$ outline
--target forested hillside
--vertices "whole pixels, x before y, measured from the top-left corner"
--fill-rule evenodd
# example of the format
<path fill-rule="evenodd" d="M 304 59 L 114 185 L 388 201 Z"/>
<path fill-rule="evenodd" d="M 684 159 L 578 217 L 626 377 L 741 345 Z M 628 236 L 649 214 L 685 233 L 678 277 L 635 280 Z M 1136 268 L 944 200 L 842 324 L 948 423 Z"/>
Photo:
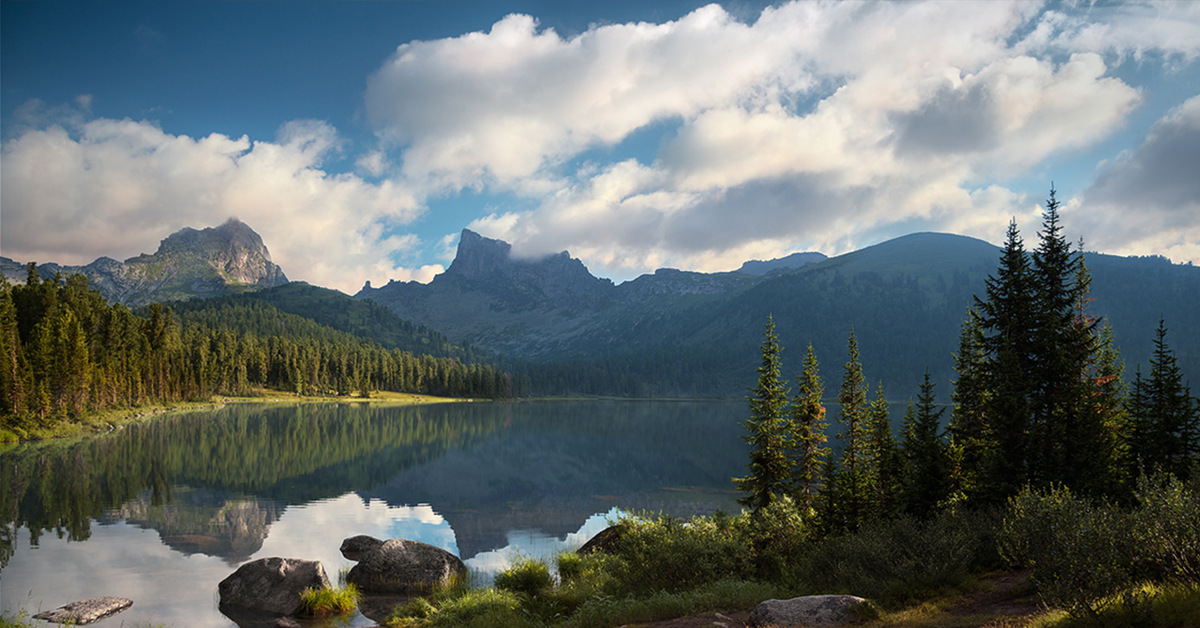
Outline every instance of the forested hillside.
<path fill-rule="evenodd" d="M 502 397 L 511 394 L 509 376 L 490 366 L 387 347 L 282 310 L 265 301 L 231 299 L 184 307 L 181 315 L 157 303 L 136 314 L 124 306 L 109 304 L 81 275 L 45 282 L 31 266 L 26 285 L 12 285 L 0 278 L 0 421 L 9 438 L 37 432 L 64 421 L 82 421 L 91 411 L 208 398 L 214 395 L 246 395 L 265 387 L 309 395 L 366 396 L 377 390 L 456 396 Z"/>

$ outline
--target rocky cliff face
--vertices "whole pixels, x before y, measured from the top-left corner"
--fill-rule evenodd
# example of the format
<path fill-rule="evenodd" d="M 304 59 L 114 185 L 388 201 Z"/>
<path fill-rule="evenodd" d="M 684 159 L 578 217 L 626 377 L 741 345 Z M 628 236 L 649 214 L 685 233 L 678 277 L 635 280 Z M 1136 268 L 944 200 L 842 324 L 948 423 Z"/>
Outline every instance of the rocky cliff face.
<path fill-rule="evenodd" d="M 38 269 L 42 277 L 51 278 L 57 273 L 68 275 L 79 273 L 87 276 L 92 286 L 110 301 L 136 307 L 150 303 L 199 297 L 203 298 L 282 285 L 288 282 L 283 270 L 271 261 L 270 255 L 260 236 L 245 224 L 234 218 L 217 227 L 200 230 L 185 228 L 162 240 L 158 249 L 153 255 L 144 254 L 121 262 L 104 256 L 85 266 L 63 266 L 53 263 L 39 264 Z M 13 282 L 24 282 L 26 274 L 24 264 L 0 257 L 0 271 Z"/>

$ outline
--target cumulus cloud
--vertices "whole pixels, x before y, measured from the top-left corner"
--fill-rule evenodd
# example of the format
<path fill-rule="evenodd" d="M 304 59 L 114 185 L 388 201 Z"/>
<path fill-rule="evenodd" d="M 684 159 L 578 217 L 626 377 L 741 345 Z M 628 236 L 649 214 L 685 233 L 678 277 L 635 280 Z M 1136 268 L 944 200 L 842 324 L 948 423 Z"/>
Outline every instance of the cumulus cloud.
<path fill-rule="evenodd" d="M 1178 260 L 1200 260 L 1200 179 L 1196 175 L 1196 164 L 1200 163 L 1200 95 L 1184 102 L 1155 123 L 1141 145 L 1110 164 L 1101 172 L 1094 184 L 1081 195 L 1078 205 L 1089 217 L 1088 243 L 1103 250 L 1121 253 L 1141 253 L 1155 251 Z"/>
<path fill-rule="evenodd" d="M 1075 44 L 1088 17 L 1040 13 L 1040 6 L 1027 2 L 925 3 L 792 3 L 764 10 L 754 23 L 743 24 L 714 4 L 665 25 L 602 25 L 567 40 L 525 16 L 508 16 L 486 33 L 402 46 L 369 83 L 368 108 L 382 135 L 401 145 L 408 175 L 434 178 L 450 188 L 483 178 L 492 186 L 525 176 L 558 183 L 535 210 L 494 214 L 475 221 L 471 228 L 512 242 L 517 253 L 540 254 L 567 248 L 593 265 L 624 275 L 666 264 L 710 271 L 736 267 L 747 255 L 764 258 L 801 247 L 841 252 L 914 225 L 997 239 L 1012 216 L 1028 216 L 1036 204 L 1003 186 L 1054 156 L 1087 147 L 1113 134 L 1142 100 L 1140 91 L 1110 74 L 1105 55 L 1121 52 Z M 606 166 L 575 167 L 570 160 L 597 145 L 614 146 L 637 130 L 664 119 L 676 121 L 652 163 L 629 160 Z M 433 97 L 454 110 L 428 104 Z"/>
<path fill-rule="evenodd" d="M 33 123 L 4 144 L 2 180 L 3 229 L 0 244 L 5 256 L 19 260 L 85 264 L 100 256 L 126 257 L 155 250 L 158 241 L 179 228 L 214 226 L 235 215 L 262 235 L 273 258 L 292 278 L 355 292 L 365 279 L 428 279 L 441 267 L 405 268 L 391 259 L 420 245 L 413 235 L 392 235 L 393 227 L 415 219 L 422 206 L 405 188 L 392 182 L 371 184 L 352 174 L 332 174 L 322 170 L 323 161 L 337 154 L 343 144 L 334 128 L 319 121 L 292 121 L 281 126 L 274 141 L 254 141 L 215 134 L 200 138 L 168 134 L 150 122 L 89 117 L 76 109 L 56 116 L 43 110 L 29 118 Z"/>

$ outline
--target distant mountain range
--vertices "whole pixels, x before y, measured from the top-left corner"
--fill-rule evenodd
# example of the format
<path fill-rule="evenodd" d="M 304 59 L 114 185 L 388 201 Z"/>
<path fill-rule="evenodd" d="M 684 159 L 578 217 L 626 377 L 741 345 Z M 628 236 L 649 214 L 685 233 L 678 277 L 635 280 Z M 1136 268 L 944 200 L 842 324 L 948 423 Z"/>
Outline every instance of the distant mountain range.
<path fill-rule="evenodd" d="M 480 350 L 504 361 L 533 394 L 741 397 L 753 382 L 764 321 L 773 314 L 784 348 L 785 376 L 796 376 L 806 345 L 814 345 L 830 396 L 839 385 L 849 330 L 856 332 L 866 377 L 873 383 L 881 381 L 890 400 L 912 397 L 926 367 L 934 374 L 940 401 L 948 401 L 961 321 L 999 262 L 1000 249 L 984 241 L 957 235 L 919 232 L 830 259 L 819 253 L 798 253 L 779 260 L 746 262 L 737 272 L 705 273 L 663 269 L 620 284 L 592 275 L 583 263 L 566 252 L 531 260 L 513 257 L 510 245 L 464 229 L 453 264 L 428 284 L 394 281 L 375 289 L 369 283 L 352 298 L 339 292 L 287 281 L 282 270 L 272 262 L 260 237 L 246 225 L 233 219 L 217 228 L 180 231 L 163 240 L 157 252 L 120 262 L 105 257 L 83 267 L 39 264 L 41 275 L 84 273 L 106 298 L 131 306 L 227 295 L 266 301 L 286 312 L 391 347 L 449 357 L 484 357 Z M 1139 364 L 1146 373 L 1155 325 L 1163 317 L 1169 330 L 1168 340 L 1186 376 L 1200 377 L 1200 267 L 1174 264 L 1161 257 L 1128 258 L 1091 253 L 1086 258 L 1093 275 L 1091 311 L 1112 323 L 1129 373 Z M 14 282 L 25 281 L 25 265 L 0 257 L 0 270 Z M 183 315 L 208 306 L 195 301 L 178 307 Z M 389 309 L 372 308 L 360 300 L 371 300 Z"/>
<path fill-rule="evenodd" d="M 525 361 L 538 392 L 654 396 L 741 396 L 753 380 L 764 321 L 773 314 L 785 349 L 785 375 L 795 377 L 806 345 L 811 342 L 822 364 L 828 393 L 838 386 L 850 329 L 855 329 L 867 378 L 883 383 L 889 399 L 912 397 L 926 367 L 934 374 L 943 401 L 947 401 L 953 374 L 951 359 L 964 316 L 999 261 L 1000 248 L 978 239 L 939 233 L 915 233 L 834 258 L 810 253 L 765 263 L 748 263 L 736 272 L 702 273 L 663 269 L 619 285 L 593 275 L 566 252 L 536 260 L 514 259 L 508 244 L 464 230 L 454 263 L 428 284 L 392 282 L 379 288 L 364 287 L 355 297 L 382 303 L 403 318 L 440 331 L 451 339 Z M 1148 359 L 1154 327 L 1162 315 L 1170 331 L 1168 339 L 1186 373 L 1200 373 L 1200 270 L 1158 258 L 1130 258 L 1088 253 L 1087 260 L 1093 275 L 1092 312 L 1111 321 L 1129 368 Z"/>
<path fill-rule="evenodd" d="M 231 294 L 286 284 L 288 280 L 280 267 L 273 263 L 261 237 L 247 225 L 234 218 L 217 227 L 200 230 L 185 228 L 162 240 L 154 255 L 143 254 L 121 262 L 108 257 L 102 257 L 85 266 L 64 266 L 53 263 L 38 264 L 38 272 L 44 278 L 53 278 L 58 272 L 65 276 L 82 273 L 107 300 L 135 307 L 152 303 Z M 26 263 L 0 257 L 0 271 L 13 283 L 24 283 L 27 278 Z"/>

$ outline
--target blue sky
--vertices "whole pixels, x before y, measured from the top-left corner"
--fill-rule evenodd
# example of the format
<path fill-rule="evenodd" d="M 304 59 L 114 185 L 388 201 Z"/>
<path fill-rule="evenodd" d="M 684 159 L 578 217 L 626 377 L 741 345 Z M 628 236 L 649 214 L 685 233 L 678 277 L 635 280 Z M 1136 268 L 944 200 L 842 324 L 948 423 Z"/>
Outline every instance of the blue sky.
<path fill-rule="evenodd" d="M 946 231 L 999 242 L 1010 219 L 1034 242 L 1040 205 L 1055 182 L 1068 235 L 1103 253 L 1165 255 L 1178 262 L 1200 260 L 1200 3 L 866 2 L 727 3 L 673 2 L 44 2 L 0 1 L 0 140 L 0 254 L 13 259 L 82 264 L 104 255 L 120 259 L 155 250 L 158 241 L 182 227 L 206 228 L 236 216 L 259 232 L 288 277 L 353 292 L 366 281 L 427 280 L 448 265 L 462 227 L 513 243 L 515 253 L 532 256 L 568 250 L 597 274 L 621 281 L 664 266 L 714 272 L 804 249 L 838 254 L 914 231 Z"/>

